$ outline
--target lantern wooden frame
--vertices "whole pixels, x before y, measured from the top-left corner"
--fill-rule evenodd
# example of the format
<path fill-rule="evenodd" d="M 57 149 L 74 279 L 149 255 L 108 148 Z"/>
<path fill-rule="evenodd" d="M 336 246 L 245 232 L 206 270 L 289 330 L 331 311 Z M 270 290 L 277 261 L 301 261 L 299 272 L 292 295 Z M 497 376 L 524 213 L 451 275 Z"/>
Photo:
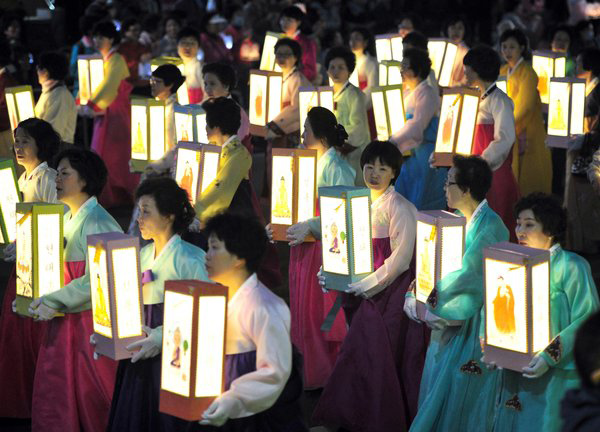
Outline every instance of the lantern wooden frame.
<path fill-rule="evenodd" d="M 401 61 L 403 57 L 403 38 L 399 34 L 392 33 L 388 34 L 375 35 L 375 44 L 377 61 L 381 62 L 385 60 L 392 60 Z"/>
<path fill-rule="evenodd" d="M 584 134 L 586 87 L 585 79 L 569 78 L 551 78 L 549 86 L 548 124 L 547 131 L 547 145 L 550 147 L 567 148 L 569 140 L 575 135 L 580 135 Z M 567 91 L 566 97 L 559 93 Z M 555 121 L 562 122 L 558 126 Z M 566 113 L 562 110 L 566 109 Z"/>
<path fill-rule="evenodd" d="M 189 105 L 176 105 L 174 109 L 174 114 L 176 134 L 176 142 L 196 142 L 206 144 L 208 144 L 208 138 L 206 130 L 206 112 L 200 104 L 193 104 Z"/>
<path fill-rule="evenodd" d="M 194 206 L 198 198 L 216 177 L 219 166 L 220 157 L 222 149 L 220 146 L 187 142 L 180 142 L 177 149 L 174 177 L 180 187 L 187 191 L 191 202 Z M 185 175 L 185 162 L 190 164 L 192 178 L 190 184 L 183 184 L 183 178 Z M 189 157 L 194 154 L 193 160 Z M 191 187 L 191 191 L 188 187 Z"/>
<path fill-rule="evenodd" d="M 166 118 L 165 114 L 166 110 L 165 102 L 151 98 L 132 98 L 131 103 L 131 165 L 134 171 L 143 172 L 148 164 L 161 158 L 167 152 L 166 125 Z"/>
<path fill-rule="evenodd" d="M 262 49 L 259 70 L 272 71 L 280 72 L 280 69 L 276 62 L 274 50 L 275 46 L 279 40 L 285 37 L 285 34 L 276 32 L 267 31 L 264 39 Z"/>
<path fill-rule="evenodd" d="M 376 87 L 372 89 L 371 96 L 375 123 L 377 134 L 377 139 L 381 141 L 387 141 L 392 135 L 400 130 L 406 124 L 404 101 L 403 87 L 400 83 L 399 85 Z"/>
<path fill-rule="evenodd" d="M 302 136 L 304 129 L 304 125 L 308 112 L 313 107 L 318 106 L 326 108 L 333 112 L 334 106 L 333 87 L 329 86 L 321 86 L 317 87 L 299 87 L 299 105 L 300 127 L 300 135 Z"/>
<path fill-rule="evenodd" d="M 402 67 L 400 61 L 392 60 L 385 60 L 380 62 L 378 66 L 379 70 L 379 87 L 386 86 L 397 85 L 402 84 L 402 77 L 401 73 Z"/>
<path fill-rule="evenodd" d="M 101 54 L 91 54 L 89 55 L 79 55 L 77 59 L 78 71 L 78 76 L 79 94 L 76 102 L 81 105 L 86 105 L 93 95 L 93 94 L 104 79 L 104 60 Z"/>
<path fill-rule="evenodd" d="M 33 96 L 33 91 L 31 85 L 27 85 L 23 86 L 11 87 L 5 89 L 5 97 L 11 128 L 14 132 L 20 122 L 35 117 L 35 104 Z"/>
<path fill-rule="evenodd" d="M 538 86 L 537 86 L 541 101 L 546 106 L 549 102 L 549 94 L 550 78 L 564 78 L 566 74 L 566 53 L 560 53 L 547 50 L 538 50 L 533 51 L 532 60 L 532 66 L 538 76 Z"/>
<path fill-rule="evenodd" d="M 250 99 L 249 110 L 250 134 L 263 137 L 266 136 L 265 126 L 277 116 L 282 108 L 282 90 L 283 78 L 282 73 L 255 69 L 250 71 Z"/>
<path fill-rule="evenodd" d="M 0 244 L 6 244 L 15 241 L 16 237 L 16 204 L 21 202 L 21 194 L 19 189 L 15 166 L 13 159 L 0 159 Z"/>

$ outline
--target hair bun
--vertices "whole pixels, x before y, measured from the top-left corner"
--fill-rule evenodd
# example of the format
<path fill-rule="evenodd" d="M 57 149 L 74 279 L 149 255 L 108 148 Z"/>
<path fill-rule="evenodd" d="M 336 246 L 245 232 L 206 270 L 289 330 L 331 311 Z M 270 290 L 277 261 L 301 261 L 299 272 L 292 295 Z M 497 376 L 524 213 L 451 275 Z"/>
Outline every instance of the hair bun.
<path fill-rule="evenodd" d="M 335 127 L 338 139 L 338 142 L 342 143 L 346 141 L 347 140 L 349 136 L 345 129 L 343 125 L 338 123 Z"/>

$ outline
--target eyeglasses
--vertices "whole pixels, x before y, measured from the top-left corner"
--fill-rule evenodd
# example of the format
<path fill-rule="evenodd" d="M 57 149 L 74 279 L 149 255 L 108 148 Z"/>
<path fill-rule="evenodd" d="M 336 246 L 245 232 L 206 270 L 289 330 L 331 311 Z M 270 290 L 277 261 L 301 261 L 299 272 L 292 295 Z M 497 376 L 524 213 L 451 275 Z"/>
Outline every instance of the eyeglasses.
<path fill-rule="evenodd" d="M 457 185 L 457 183 L 455 182 L 446 181 L 444 185 L 446 188 L 452 185 Z"/>
<path fill-rule="evenodd" d="M 164 84 L 164 80 L 159 78 L 153 77 L 152 76 L 149 80 L 150 84 L 153 85 L 159 85 Z"/>

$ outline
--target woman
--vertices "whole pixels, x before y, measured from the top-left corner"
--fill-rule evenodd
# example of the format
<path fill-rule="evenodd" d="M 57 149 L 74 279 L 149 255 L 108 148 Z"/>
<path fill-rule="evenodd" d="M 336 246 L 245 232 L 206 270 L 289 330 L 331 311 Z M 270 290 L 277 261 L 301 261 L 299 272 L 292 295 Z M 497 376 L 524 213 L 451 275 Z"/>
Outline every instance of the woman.
<path fill-rule="evenodd" d="M 126 79 L 134 87 L 140 87 L 147 86 L 147 80 L 140 79 L 139 72 L 140 63 L 146 63 L 150 61 L 151 57 L 151 47 L 143 44 L 139 40 L 142 28 L 140 22 L 134 18 L 124 20 L 120 30 L 122 35 L 122 39 L 117 50 L 124 58 L 127 64 L 130 76 Z"/>
<path fill-rule="evenodd" d="M 512 217 L 512 209 L 519 197 L 519 189 L 512 168 L 512 151 L 515 138 L 515 126 L 513 112 L 513 104 L 509 97 L 495 85 L 500 67 L 500 60 L 498 54 L 490 47 L 480 46 L 469 50 L 464 59 L 465 78 L 467 85 L 478 88 L 481 94 L 476 123 L 473 150 L 474 154 L 481 155 L 493 171 L 492 185 L 487 195 L 489 205 L 502 219 L 514 240 L 514 217 Z"/>
<path fill-rule="evenodd" d="M 204 54 L 204 61 L 208 63 L 221 62 L 231 63 L 233 60 L 233 56 L 222 37 L 222 33 L 228 26 L 227 20 L 221 15 L 215 12 L 204 15 L 202 28 L 206 30 L 200 34 L 200 44 L 202 47 Z"/>
<path fill-rule="evenodd" d="M 178 49 L 178 34 L 182 26 L 181 24 L 181 20 L 173 14 L 169 14 L 165 19 L 162 25 L 164 26 L 164 36 L 160 40 L 158 44 L 158 56 L 176 57 Z"/>
<path fill-rule="evenodd" d="M 304 387 L 309 389 L 320 388 L 324 386 L 332 370 L 346 330 L 342 314 L 338 314 L 330 332 L 324 333 L 320 329 L 324 319 L 337 298 L 335 291 L 323 295 L 316 276 L 322 264 L 321 241 L 303 242 L 310 233 L 319 240 L 321 238 L 319 217 L 290 226 L 287 232 L 290 247 L 289 281 L 291 318 L 291 337 L 293 343 L 303 355 Z M 342 185 L 354 186 L 355 171 L 343 157 L 352 148 L 346 141 L 348 137 L 343 126 L 338 123 L 333 113 L 322 107 L 314 107 L 308 112 L 303 135 L 303 145 L 307 148 L 317 150 L 317 188 Z"/>
<path fill-rule="evenodd" d="M 57 198 L 70 208 L 64 217 L 64 233 L 66 245 L 64 250 L 65 272 L 65 286 L 59 290 L 34 300 L 29 309 L 35 320 L 51 321 L 39 352 L 33 387 L 32 412 L 32 430 L 105 431 L 113 388 L 116 366 L 112 361 L 106 358 L 97 361 L 93 359 L 93 351 L 88 342 L 89 336 L 93 331 L 89 275 L 87 271 L 87 235 L 121 231 L 119 225 L 98 202 L 96 198 L 106 182 L 107 170 L 99 156 L 93 152 L 71 149 L 60 153 L 56 158 L 58 162 L 56 184 Z M 53 319 L 59 312 L 65 313 L 64 317 Z"/>
<path fill-rule="evenodd" d="M 600 50 L 595 48 L 589 48 L 584 50 L 577 56 L 576 65 L 577 77 L 582 78 L 586 80 L 586 96 L 584 118 L 585 116 L 584 128 L 586 132 L 592 131 L 598 121 L 598 117 L 600 113 L 600 86 L 597 85 L 600 80 Z"/>
<path fill-rule="evenodd" d="M 466 32 L 466 18 L 460 15 L 454 15 L 447 20 L 444 27 L 445 34 L 443 36 L 448 37 L 452 43 L 456 44 L 458 48 L 455 58 L 450 82 L 448 86 L 453 87 L 460 86 L 465 84 L 464 79 L 463 60 L 469 49 L 465 42 Z"/>
<path fill-rule="evenodd" d="M 521 199 L 515 206 L 517 225 L 516 231 L 519 244 L 533 248 L 549 250 L 550 254 L 550 316 L 552 341 L 546 348 L 536 354 L 527 367 L 521 373 L 505 369 L 500 371 L 501 377 L 495 396 L 497 400 L 494 431 L 527 431 L 534 430 L 561 431 L 560 402 L 567 390 L 580 385 L 573 357 L 573 350 L 576 332 L 581 324 L 599 308 L 600 304 L 589 264 L 585 259 L 561 248 L 560 244 L 564 237 L 566 225 L 566 213 L 557 200 L 545 194 L 537 193 Z M 515 411 L 514 406 L 520 407 Z"/>
<path fill-rule="evenodd" d="M 138 220 L 142 238 L 153 242 L 144 247 L 140 253 L 140 265 L 143 273 L 145 321 L 144 331 L 148 337 L 131 344 L 126 348 L 136 352 L 131 359 L 121 360 L 118 365 L 116 382 L 107 430 L 112 431 L 138 430 L 150 431 L 183 430 L 184 421 L 159 412 L 158 406 L 160 383 L 164 289 L 165 281 L 188 279 L 208 281 L 205 266 L 205 251 L 182 240 L 180 235 L 187 230 L 195 215 L 185 191 L 179 187 L 173 179 L 162 177 L 149 179 L 142 183 L 136 193 L 136 199 L 140 210 Z"/>
<path fill-rule="evenodd" d="M 46 52 L 41 54 L 38 60 L 37 69 L 38 81 L 42 88 L 42 92 L 35 106 L 35 116 L 50 123 L 54 129 L 60 136 L 61 140 L 67 143 L 73 144 L 77 118 L 77 110 L 74 98 L 67 88 L 64 81 L 68 74 L 68 66 L 66 57 L 62 54 L 50 52 Z"/>
<path fill-rule="evenodd" d="M 0 353 L 0 380 L 3 384 L 0 388 L 0 417 L 31 418 L 31 401 L 33 389 L 33 381 L 38 353 L 47 327 L 45 323 L 37 323 L 28 319 L 22 319 L 11 312 L 11 306 L 16 296 L 16 277 L 13 269 L 8 281 L 4 295 L 2 311 L 0 315 L 0 343 L 3 349 Z M 52 160 L 59 148 L 60 138 L 48 122 L 35 118 L 22 121 L 15 131 L 15 152 L 17 160 L 25 170 L 18 180 L 19 188 L 23 195 L 23 202 L 39 202 L 56 203 L 56 171 L 48 166 L 48 162 Z M 4 261 L 14 261 L 17 246 L 13 243 L 4 249 Z"/>
<path fill-rule="evenodd" d="M 487 162 L 478 156 L 463 157 L 458 155 L 453 158 L 453 166 L 450 170 L 445 188 L 449 207 L 457 209 L 467 222 L 464 254 L 462 260 L 462 268 L 448 274 L 437 282 L 427 301 L 425 323 L 433 329 L 431 340 L 427 353 L 419 397 L 419 410 L 410 431 L 473 431 L 490 430 L 494 401 L 492 397 L 496 380 L 496 373 L 488 371 L 480 361 L 482 355 L 479 341 L 480 315 L 483 304 L 483 252 L 486 247 L 502 241 L 508 241 L 509 234 L 501 219 L 489 206 L 485 197 L 492 185 L 492 172 Z M 408 293 L 405 304 L 405 311 L 412 319 L 417 320 L 415 293 Z M 449 321 L 460 321 L 458 325 L 449 326 Z"/>
<path fill-rule="evenodd" d="M 347 48 L 341 46 L 330 49 L 325 60 L 325 67 L 333 84 L 334 113 L 339 124 L 343 126 L 348 134 L 348 143 L 356 149 L 347 155 L 348 161 L 356 173 L 355 183 L 362 186 L 364 181 L 361 174 L 360 159 L 363 150 L 370 141 L 367 114 L 367 105 L 365 96 L 359 89 L 348 81 L 355 68 L 356 62 L 354 54 Z"/>
<path fill-rule="evenodd" d="M 446 209 L 446 202 L 443 186 L 447 173 L 447 169 L 435 169 L 430 167 L 429 159 L 434 149 L 438 125 L 438 114 L 441 103 L 439 94 L 427 80 L 431 70 L 431 62 L 426 51 L 413 48 L 404 49 L 402 64 L 402 78 L 410 92 L 405 99 L 406 122 L 402 128 L 389 139 L 397 146 L 401 152 L 410 151 L 410 157 L 403 165 L 395 186 L 396 190 L 410 201 L 420 210 Z"/>
<path fill-rule="evenodd" d="M 316 46 L 315 41 L 306 34 L 306 24 L 304 24 L 306 16 L 304 12 L 296 5 L 287 7 L 281 12 L 279 22 L 282 30 L 286 37 L 295 40 L 300 46 L 302 55 L 298 59 L 301 63 L 303 72 L 309 82 L 313 82 L 317 76 L 316 55 Z"/>
<path fill-rule="evenodd" d="M 537 90 L 538 78 L 529 61 L 530 56 L 527 38 L 521 30 L 516 29 L 504 31 L 500 39 L 502 55 L 507 63 L 500 69 L 500 75 L 507 76 L 507 85 L 508 95 L 514 103 L 514 115 L 518 146 L 513 153 L 518 155 L 518 163 L 513 164 L 513 168 L 522 196 L 535 191 L 549 193 L 551 189 L 552 170 L 550 150 L 545 146 L 546 133 L 543 120 L 541 100 Z"/>
<path fill-rule="evenodd" d="M 7 54 L 8 50 L 8 46 L 0 41 L 0 50 L 2 53 L 0 56 L 0 158 L 9 158 L 16 162 L 13 149 L 13 133 L 5 96 L 5 88 L 14 87 L 20 85 L 8 68 L 10 64 L 10 60 Z"/>
<path fill-rule="evenodd" d="M 139 180 L 139 176 L 130 172 L 128 162 L 131 156 L 131 110 L 129 97 L 132 87 L 127 80 L 129 73 L 125 59 L 115 50 L 119 40 L 119 36 L 112 22 L 107 21 L 96 24 L 93 31 L 94 46 L 102 54 L 104 61 L 104 78 L 93 93 L 86 106 L 81 108 L 83 113 L 94 116 L 94 130 L 91 147 L 104 161 L 108 170 L 108 181 L 98 200 L 106 207 L 114 207 L 131 203 L 133 199 L 133 192 Z"/>
<path fill-rule="evenodd" d="M 197 104 L 202 102 L 205 97 L 204 93 L 203 72 L 202 74 L 203 63 L 197 59 L 200 48 L 200 37 L 198 33 L 195 29 L 188 27 L 184 27 L 177 35 L 177 52 L 184 64 L 184 75 L 186 79 L 186 84 L 189 104 Z"/>

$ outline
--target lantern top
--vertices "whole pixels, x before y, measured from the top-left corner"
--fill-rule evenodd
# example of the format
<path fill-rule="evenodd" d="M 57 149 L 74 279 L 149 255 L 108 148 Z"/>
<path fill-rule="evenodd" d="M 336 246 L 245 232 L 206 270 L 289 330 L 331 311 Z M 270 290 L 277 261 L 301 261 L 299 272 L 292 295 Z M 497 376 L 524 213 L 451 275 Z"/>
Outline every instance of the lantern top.
<path fill-rule="evenodd" d="M 503 260 L 522 265 L 535 264 L 547 261 L 550 259 L 550 254 L 549 250 L 534 248 L 510 242 L 501 242 L 490 246 L 485 251 L 485 256 L 490 258 L 492 254 L 497 259 Z"/>
<path fill-rule="evenodd" d="M 351 186 L 329 186 L 325 187 L 319 187 L 319 196 L 339 196 L 345 194 L 349 197 L 355 196 L 370 195 L 369 189 L 365 187 Z"/>
<path fill-rule="evenodd" d="M 573 77 L 552 77 L 551 79 L 550 77 L 550 82 L 568 83 L 575 84 L 584 84 L 585 86 L 586 81 L 585 79 Z"/>
<path fill-rule="evenodd" d="M 206 112 L 205 111 L 201 104 L 194 104 L 182 105 L 176 104 L 174 108 L 174 112 L 194 115 L 195 114 L 203 114 Z"/>
<path fill-rule="evenodd" d="M 250 70 L 250 75 L 261 75 L 269 77 L 283 77 L 283 73 L 274 71 L 255 69 Z"/>
<path fill-rule="evenodd" d="M 395 90 L 399 90 L 403 91 L 403 84 L 393 84 L 391 85 L 375 86 L 372 88 L 372 92 L 383 92 Z"/>
<path fill-rule="evenodd" d="M 136 239 L 138 238 L 123 233 L 117 232 L 108 232 L 106 233 L 96 234 L 92 234 L 87 236 L 87 241 L 89 245 L 94 245 L 100 242 L 109 242 L 119 240 L 123 240 Z"/>
<path fill-rule="evenodd" d="M 32 92 L 32 86 L 28 85 L 25 85 L 21 86 L 7 87 L 5 90 L 6 93 L 15 93 L 28 92 Z"/>
<path fill-rule="evenodd" d="M 84 55 L 78 55 L 77 59 L 80 60 L 92 60 L 99 59 L 103 60 L 103 56 L 100 54 L 86 54 Z"/>
<path fill-rule="evenodd" d="M 462 86 L 460 87 L 443 88 L 443 96 L 450 95 L 457 95 L 459 94 L 464 95 L 475 96 L 479 98 L 481 95 L 481 93 L 479 89 L 471 87 Z"/>
<path fill-rule="evenodd" d="M 532 56 L 537 57 L 543 57 L 555 59 L 560 58 L 566 58 L 566 53 L 555 52 L 550 50 L 534 50 L 532 54 Z"/>
<path fill-rule="evenodd" d="M 436 223 L 439 219 L 443 219 L 459 223 L 454 223 L 459 226 L 463 220 L 466 224 L 466 217 L 447 211 L 443 210 L 429 210 L 418 212 L 417 220 L 428 223 Z"/>

